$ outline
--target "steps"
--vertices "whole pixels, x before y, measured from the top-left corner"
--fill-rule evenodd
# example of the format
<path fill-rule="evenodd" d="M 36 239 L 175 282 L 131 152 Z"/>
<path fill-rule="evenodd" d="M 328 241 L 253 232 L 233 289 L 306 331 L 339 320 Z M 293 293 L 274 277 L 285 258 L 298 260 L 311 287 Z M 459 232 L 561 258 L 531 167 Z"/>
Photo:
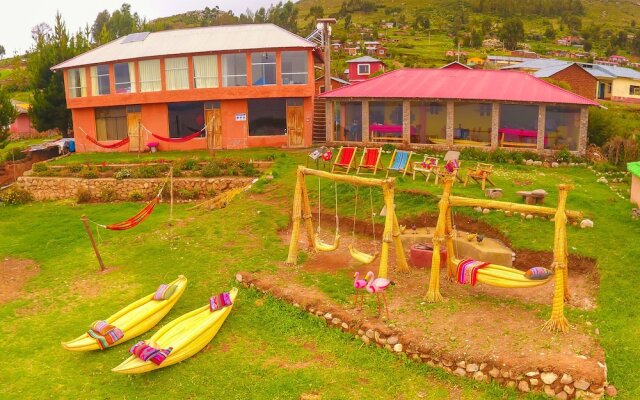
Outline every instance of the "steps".
<path fill-rule="evenodd" d="M 314 113 L 312 135 L 312 143 L 326 143 L 326 111 L 325 107 L 326 101 L 322 99 L 316 97 L 314 100 Z"/>

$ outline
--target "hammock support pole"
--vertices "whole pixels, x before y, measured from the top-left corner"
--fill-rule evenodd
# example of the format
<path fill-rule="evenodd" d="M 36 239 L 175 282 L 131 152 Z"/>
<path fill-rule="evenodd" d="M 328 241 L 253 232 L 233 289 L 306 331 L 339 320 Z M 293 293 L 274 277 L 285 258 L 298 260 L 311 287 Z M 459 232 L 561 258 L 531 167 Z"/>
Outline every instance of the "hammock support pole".
<path fill-rule="evenodd" d="M 90 228 L 88 224 L 88 220 L 86 216 L 86 215 L 83 214 L 81 218 L 82 221 L 84 225 L 86 231 L 90 240 L 94 251 L 100 265 L 100 270 L 102 273 L 105 269 L 105 267 L 97 246 Z"/>

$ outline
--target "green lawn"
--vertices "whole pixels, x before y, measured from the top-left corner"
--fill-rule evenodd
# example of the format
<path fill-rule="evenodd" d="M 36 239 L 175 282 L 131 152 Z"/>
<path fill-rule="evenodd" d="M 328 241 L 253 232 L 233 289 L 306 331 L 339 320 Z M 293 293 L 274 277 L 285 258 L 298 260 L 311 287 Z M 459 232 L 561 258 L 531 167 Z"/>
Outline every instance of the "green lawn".
<path fill-rule="evenodd" d="M 492 399 L 521 397 L 515 391 L 456 377 L 372 347 L 365 348 L 351 336 L 324 327 L 324 323 L 287 304 L 242 288 L 237 304 L 223 328 L 206 349 L 182 364 L 139 376 L 121 376 L 109 371 L 126 357 L 130 343 L 99 353 L 70 353 L 58 344 L 82 333 L 93 320 L 104 317 L 182 273 L 190 279 L 186 293 L 160 325 L 206 303 L 207 297 L 234 284 L 233 277 L 237 271 L 272 270 L 286 258 L 287 250 L 277 233 L 288 225 L 296 164 L 305 163 L 305 153 L 263 149 L 216 153 L 216 157 L 263 159 L 275 153 L 274 181 L 262 182 L 221 211 L 188 211 L 189 205 L 176 205 L 176 225 L 167 226 L 168 207 L 162 203 L 147 221 L 129 232 L 100 231 L 99 242 L 106 263 L 117 268 L 106 274 L 97 274 L 98 266 L 79 218 L 83 213 L 102 224 L 122 220 L 134 214 L 142 205 L 131 203 L 76 205 L 71 201 L 37 203 L 16 207 L 0 207 L 0 238 L 0 257 L 35 259 L 42 270 L 26 285 L 22 298 L 0 306 L 0 344 L 5 360 L 0 366 L 0 398 L 257 398 L 272 399 L 319 398 L 326 399 L 361 398 Z M 640 225 L 629 218 L 630 204 L 596 181 L 595 173 L 583 168 L 544 169 L 500 164 L 495 181 L 506 192 L 504 200 L 517 201 L 516 190 L 541 187 L 549 190 L 548 204 L 556 203 L 555 183 L 571 182 L 577 187 L 569 196 L 568 207 L 585 211 L 596 222 L 593 231 L 569 227 L 569 251 L 598 258 L 601 283 L 597 310 L 589 312 L 570 309 L 567 316 L 574 325 L 589 322 L 598 328 L 606 351 L 610 381 L 617 386 L 623 400 L 640 397 L 640 380 L 634 370 L 640 355 L 640 302 L 632 276 L 640 270 L 633 260 L 640 258 Z M 541 220 L 526 221 L 493 213 L 477 217 L 502 229 L 516 248 L 551 249 L 552 224 Z M 400 177 L 397 199 L 399 218 L 434 210 L 440 188 Z M 70 156 L 56 163 L 136 161 L 135 155 L 106 153 Z M 353 212 L 353 189 L 339 184 L 340 213 L 348 216 Z M 323 183 L 323 207 L 326 211 L 333 203 L 332 184 Z M 478 186 L 455 186 L 454 194 L 482 196 Z M 433 193 L 423 197 L 401 192 L 405 189 L 417 189 Z M 155 155 L 167 159 L 183 158 L 185 154 L 168 152 Z M 317 182 L 309 177 L 310 194 L 315 200 Z M 523 179 L 532 180 L 531 186 L 517 187 L 513 183 Z M 375 208 L 381 207 L 382 199 L 375 195 Z M 205 157 L 205 151 L 185 155 Z M 158 327 L 141 337 L 149 337 Z"/>

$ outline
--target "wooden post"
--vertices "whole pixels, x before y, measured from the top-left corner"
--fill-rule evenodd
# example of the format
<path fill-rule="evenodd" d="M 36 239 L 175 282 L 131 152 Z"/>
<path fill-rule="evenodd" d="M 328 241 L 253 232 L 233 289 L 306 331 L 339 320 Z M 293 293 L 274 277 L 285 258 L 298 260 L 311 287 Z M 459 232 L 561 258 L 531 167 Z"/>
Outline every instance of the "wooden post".
<path fill-rule="evenodd" d="M 174 201 L 173 182 L 173 165 L 170 169 L 170 224 L 173 220 L 173 209 Z"/>
<path fill-rule="evenodd" d="M 315 245 L 314 234 L 314 230 L 310 205 L 304 174 L 302 174 L 301 194 L 302 204 L 302 216 L 304 220 L 307 234 L 308 244 L 309 249 L 316 249 Z"/>
<path fill-rule="evenodd" d="M 88 220 L 84 214 L 83 214 L 81 218 L 87 233 L 91 242 L 96 256 L 100 265 L 100 270 L 103 271 L 105 270 L 105 267 L 98 249 L 90 228 L 88 224 Z"/>
<path fill-rule="evenodd" d="M 300 167 L 297 173 L 297 178 L 295 188 L 293 204 L 293 216 L 292 214 L 293 224 L 287 261 L 287 263 L 295 265 L 297 262 L 298 245 L 301 215 L 302 191 L 301 185 L 303 185 L 303 174 Z"/>
<path fill-rule="evenodd" d="M 386 213 L 384 229 L 382 241 L 380 263 L 378 274 L 378 277 L 383 278 L 387 278 L 388 272 L 389 243 L 392 241 L 394 212 L 394 206 L 392 197 L 393 193 L 389 188 L 389 185 L 386 181 L 383 186 L 383 192 L 384 202 L 386 209 Z"/>
<path fill-rule="evenodd" d="M 451 176 L 447 176 L 443 178 L 444 187 L 442 196 L 438 206 L 439 206 L 439 213 L 436 228 L 433 237 L 433 252 L 431 270 L 429 281 L 429 288 L 425 299 L 429 302 L 438 302 L 444 300 L 439 290 L 440 270 L 440 249 L 445 241 L 446 216 L 449 208 L 449 197 L 454 178 Z"/>

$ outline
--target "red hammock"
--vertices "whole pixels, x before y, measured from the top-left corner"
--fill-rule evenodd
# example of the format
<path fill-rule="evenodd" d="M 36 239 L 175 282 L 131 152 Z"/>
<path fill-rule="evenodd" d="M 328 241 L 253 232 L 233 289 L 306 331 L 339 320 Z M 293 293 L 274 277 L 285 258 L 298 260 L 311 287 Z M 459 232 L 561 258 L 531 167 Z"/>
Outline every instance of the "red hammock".
<path fill-rule="evenodd" d="M 95 139 L 90 136 L 85 134 L 85 136 L 89 141 L 98 146 L 103 148 L 112 149 L 117 148 L 129 143 L 130 139 L 127 137 L 115 143 L 107 145 L 103 144 L 99 142 Z"/>
<path fill-rule="evenodd" d="M 158 203 L 161 197 L 158 195 L 151 201 L 141 210 L 136 214 L 132 217 L 126 220 L 116 224 L 106 225 L 105 228 L 111 230 L 127 230 L 132 228 L 136 226 L 147 218 L 152 212 L 154 208 Z"/>
<path fill-rule="evenodd" d="M 187 136 L 179 138 L 168 138 L 156 135 L 155 133 L 151 133 L 152 136 L 157 139 L 165 142 L 176 143 L 186 142 L 191 140 L 201 135 L 202 134 L 202 130 L 199 131 Z"/>

